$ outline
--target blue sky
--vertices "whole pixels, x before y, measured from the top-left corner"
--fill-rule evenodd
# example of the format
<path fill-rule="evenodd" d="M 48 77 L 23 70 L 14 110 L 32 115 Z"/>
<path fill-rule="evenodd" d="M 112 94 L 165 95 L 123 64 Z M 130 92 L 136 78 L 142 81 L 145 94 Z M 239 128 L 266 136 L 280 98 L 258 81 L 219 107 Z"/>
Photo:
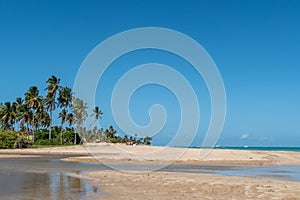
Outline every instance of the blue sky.
<path fill-rule="evenodd" d="M 62 79 L 62 84 L 72 86 L 79 68 L 87 54 L 102 41 L 115 34 L 129 29 L 149 26 L 170 28 L 188 35 L 201 44 L 215 61 L 223 78 L 227 94 L 227 116 L 225 125 L 218 145 L 277 146 L 299 146 L 300 136 L 300 82 L 299 78 L 300 74 L 300 3 L 296 1 L 162 1 L 18 1 L 0 0 L 0 65 L 1 69 L 0 90 L 0 102 L 13 101 L 17 96 L 22 96 L 31 85 L 37 85 L 43 94 L 47 78 L 53 74 Z M 114 84 L 123 73 L 138 64 L 153 62 L 168 64 L 186 76 L 197 92 L 201 110 L 201 121 L 199 133 L 193 144 L 197 146 L 201 145 L 204 133 L 207 128 L 210 116 L 210 101 L 203 80 L 194 73 L 182 59 L 163 52 L 147 50 L 130 54 L 117 60 L 107 71 L 100 83 L 97 92 L 97 102 L 105 114 L 101 123 L 105 127 L 115 123 L 111 115 L 110 96 Z M 142 126 L 150 122 L 147 112 L 152 103 L 160 103 L 165 106 L 169 116 L 166 126 L 160 134 L 154 138 L 154 144 L 165 144 L 176 130 L 180 121 L 180 111 L 176 98 L 164 88 L 154 85 L 143 87 L 134 94 L 130 106 L 133 119 Z"/>

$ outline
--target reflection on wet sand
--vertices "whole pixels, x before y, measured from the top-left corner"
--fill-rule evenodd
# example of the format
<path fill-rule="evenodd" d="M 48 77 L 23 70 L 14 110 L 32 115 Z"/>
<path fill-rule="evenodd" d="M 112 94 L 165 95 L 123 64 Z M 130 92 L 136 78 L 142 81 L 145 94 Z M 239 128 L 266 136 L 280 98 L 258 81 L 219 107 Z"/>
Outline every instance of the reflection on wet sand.
<path fill-rule="evenodd" d="M 2 173 L 0 177 L 0 189 L 1 199 L 82 199 L 95 198 L 103 193 L 96 187 L 91 186 L 88 181 L 69 176 L 61 172 L 59 173 L 44 174 L 40 173 L 17 173 L 9 174 L 11 173 L 4 174 Z"/>
<path fill-rule="evenodd" d="M 97 187 L 93 187 L 85 178 L 89 179 L 94 178 L 93 184 L 105 189 L 97 181 L 107 182 L 108 187 L 116 177 L 115 186 L 123 187 L 121 181 L 125 180 L 124 184 L 128 184 L 127 179 L 121 180 L 116 171 L 110 173 L 113 177 L 104 180 L 102 177 L 86 177 L 82 175 L 91 172 L 99 173 L 98 176 L 102 173 L 106 176 L 104 170 L 111 170 L 111 168 L 101 163 L 92 163 L 70 162 L 61 161 L 62 158 L 73 156 L 77 157 L 81 155 L 41 155 L 33 157 L 20 157 L 14 158 L 6 157 L 0 159 L 0 199 L 9 200 L 21 199 L 25 200 L 38 199 L 48 200 L 65 199 L 97 199 L 109 196 L 103 193 Z M 202 174 L 212 174 L 226 176 L 239 176 L 262 177 L 300 182 L 300 166 L 229 166 L 189 164 L 174 164 L 161 169 L 160 172 L 173 172 L 188 176 L 194 174 L 198 174 L 198 176 L 206 176 Z M 152 164 L 113 164 L 125 170 L 147 170 Z M 135 177 L 133 175 L 133 181 L 136 182 Z M 104 191 L 111 192 L 109 188 Z M 291 185 L 295 183 L 288 183 Z M 168 175 L 166 178 L 170 178 Z"/>

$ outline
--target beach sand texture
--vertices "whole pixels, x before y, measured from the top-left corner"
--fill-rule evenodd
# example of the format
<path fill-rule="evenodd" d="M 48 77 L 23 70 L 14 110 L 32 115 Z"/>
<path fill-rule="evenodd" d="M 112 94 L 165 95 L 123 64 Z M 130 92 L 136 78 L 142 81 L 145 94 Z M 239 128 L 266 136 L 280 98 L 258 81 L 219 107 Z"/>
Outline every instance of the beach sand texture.
<path fill-rule="evenodd" d="M 265 180 L 253 178 L 241 177 L 226 177 L 201 174 L 165 173 L 166 172 L 137 173 L 129 173 L 114 171 L 99 171 L 97 172 L 92 172 L 81 175 L 81 178 L 85 178 L 91 181 L 92 184 L 98 187 L 108 194 L 103 196 L 103 199 L 156 199 L 160 200 L 169 199 L 210 199 L 214 200 L 218 199 L 222 200 L 227 199 L 235 199 L 239 200 L 248 199 L 262 199 L 266 200 L 273 199 L 300 199 L 300 182 L 293 182 L 270 180 Z"/>
<path fill-rule="evenodd" d="M 20 150 L 16 149 L 12 150 L 0 150 L 0 156 L 8 156 L 8 154 L 30 154 L 28 155 L 37 154 L 81 154 L 84 156 L 68 158 L 64 160 L 69 161 L 96 162 L 113 163 L 161 163 L 194 164 L 204 164 L 227 165 L 300 165 L 300 152 L 266 151 L 242 150 L 214 149 L 206 150 L 163 147 L 151 146 L 133 146 L 121 145 L 105 144 L 88 144 L 84 146 L 76 146 L 60 147 L 36 149 L 26 149 Z M 205 157 L 200 157 L 200 154 L 207 151 L 210 153 Z"/>
<path fill-rule="evenodd" d="M 300 199 L 300 182 L 294 182 L 244 177 L 229 177 L 203 174 L 196 174 L 165 172 L 133 173 L 128 172 L 115 171 L 95 171 L 71 176 L 77 176 L 88 180 L 107 194 L 102 196 L 102 199 L 291 199 Z M 45 154 L 81 154 L 84 156 L 68 158 L 64 160 L 76 162 L 91 162 L 124 163 L 171 163 L 184 164 L 201 164 L 218 165 L 222 166 L 227 165 L 300 165 L 300 152 L 281 152 L 213 149 L 207 157 L 201 159 L 199 149 L 188 149 L 139 146 L 114 145 L 110 144 L 91 144 L 86 146 L 77 146 L 35 149 L 13 150 L 0 150 L 0 157 Z M 174 159 L 174 155 L 178 155 L 182 155 Z M 96 155 L 96 158 L 89 153 Z"/>

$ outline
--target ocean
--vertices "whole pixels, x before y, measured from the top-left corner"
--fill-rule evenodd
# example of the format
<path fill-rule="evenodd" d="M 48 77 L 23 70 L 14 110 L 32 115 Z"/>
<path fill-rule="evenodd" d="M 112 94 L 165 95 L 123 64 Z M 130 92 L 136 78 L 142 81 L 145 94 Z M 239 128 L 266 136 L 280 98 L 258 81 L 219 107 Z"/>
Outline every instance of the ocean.
<path fill-rule="evenodd" d="M 268 151 L 285 151 L 296 152 L 300 152 L 300 147 L 214 147 L 214 149 L 224 149 L 241 150 L 251 150 Z M 193 148 L 202 148 L 200 147 L 190 147 Z"/>

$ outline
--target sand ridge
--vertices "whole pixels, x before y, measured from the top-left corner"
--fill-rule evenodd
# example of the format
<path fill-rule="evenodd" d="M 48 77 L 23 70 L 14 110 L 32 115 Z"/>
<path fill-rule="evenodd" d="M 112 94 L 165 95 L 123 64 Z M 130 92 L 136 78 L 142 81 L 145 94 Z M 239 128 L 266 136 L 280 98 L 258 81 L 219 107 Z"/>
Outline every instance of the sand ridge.
<path fill-rule="evenodd" d="M 0 150 L 0 156 L 17 155 L 56 154 L 80 154 L 80 157 L 73 157 L 64 159 L 65 161 L 84 162 L 124 163 L 165 163 L 188 164 L 201 164 L 224 165 L 252 165 L 256 166 L 263 165 L 300 165 L 300 152 L 263 151 L 219 149 L 190 149 L 152 146 L 136 146 L 118 145 L 101 143 L 99 144 L 88 144 L 81 146 L 53 147 L 55 148 L 24 149 L 22 150 L 17 149 L 9 150 Z M 201 157 L 201 153 L 208 153 L 207 157 Z"/>

